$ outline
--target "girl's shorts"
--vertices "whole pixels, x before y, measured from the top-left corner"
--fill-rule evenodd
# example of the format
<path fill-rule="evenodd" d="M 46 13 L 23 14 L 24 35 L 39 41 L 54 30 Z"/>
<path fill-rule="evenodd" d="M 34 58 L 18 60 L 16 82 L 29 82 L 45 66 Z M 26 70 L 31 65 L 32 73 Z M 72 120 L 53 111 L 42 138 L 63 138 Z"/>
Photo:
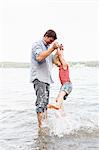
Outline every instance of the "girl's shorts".
<path fill-rule="evenodd" d="M 62 91 L 66 92 L 66 95 L 64 96 L 64 100 L 66 100 L 67 96 L 71 93 L 72 89 L 72 83 L 71 82 L 67 82 L 63 84 L 60 89 L 60 93 Z"/>

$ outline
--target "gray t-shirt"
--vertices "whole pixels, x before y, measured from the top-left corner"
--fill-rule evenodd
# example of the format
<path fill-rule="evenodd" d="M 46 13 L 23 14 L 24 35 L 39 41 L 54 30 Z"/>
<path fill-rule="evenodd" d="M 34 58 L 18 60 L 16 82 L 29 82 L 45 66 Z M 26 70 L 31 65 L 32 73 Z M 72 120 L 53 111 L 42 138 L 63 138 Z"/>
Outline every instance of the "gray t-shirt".
<path fill-rule="evenodd" d="M 38 55 L 43 51 L 48 50 L 48 47 L 50 46 L 47 46 L 44 44 L 43 39 L 39 41 L 34 43 L 32 46 L 31 61 L 31 82 L 35 80 L 36 79 L 37 79 L 43 82 L 48 83 L 48 84 L 53 83 L 52 76 L 52 72 L 51 74 L 52 70 L 52 67 L 53 63 L 52 65 L 53 56 L 51 53 L 48 57 L 41 61 L 40 62 L 36 60 L 36 56 Z"/>

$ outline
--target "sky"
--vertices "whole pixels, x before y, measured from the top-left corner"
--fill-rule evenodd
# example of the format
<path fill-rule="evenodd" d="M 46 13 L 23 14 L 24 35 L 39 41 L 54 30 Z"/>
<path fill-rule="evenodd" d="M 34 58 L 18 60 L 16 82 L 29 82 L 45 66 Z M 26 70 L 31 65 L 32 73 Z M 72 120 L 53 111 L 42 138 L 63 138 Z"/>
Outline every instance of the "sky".
<path fill-rule="evenodd" d="M 64 46 L 64 54 L 67 61 L 88 61 L 95 60 L 93 61 L 99 60 L 99 1 L 97 0 L 0 0 L 0 42 L 0 62 L 4 61 L 21 62 L 30 62 L 32 43 L 42 38 L 45 32 L 49 29 L 53 29 L 57 34 L 58 39 L 57 40 L 61 45 L 61 42 Z"/>

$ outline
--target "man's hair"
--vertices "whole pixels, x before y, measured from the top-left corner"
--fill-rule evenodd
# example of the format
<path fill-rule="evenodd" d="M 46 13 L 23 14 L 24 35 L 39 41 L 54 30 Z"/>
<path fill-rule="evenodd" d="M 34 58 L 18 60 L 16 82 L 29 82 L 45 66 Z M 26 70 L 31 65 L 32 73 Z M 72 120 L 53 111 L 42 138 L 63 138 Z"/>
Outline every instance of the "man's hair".
<path fill-rule="evenodd" d="M 57 38 L 56 32 L 55 31 L 50 29 L 51 30 L 46 31 L 45 35 L 44 33 L 44 38 L 46 36 L 54 38 L 55 41 Z"/>

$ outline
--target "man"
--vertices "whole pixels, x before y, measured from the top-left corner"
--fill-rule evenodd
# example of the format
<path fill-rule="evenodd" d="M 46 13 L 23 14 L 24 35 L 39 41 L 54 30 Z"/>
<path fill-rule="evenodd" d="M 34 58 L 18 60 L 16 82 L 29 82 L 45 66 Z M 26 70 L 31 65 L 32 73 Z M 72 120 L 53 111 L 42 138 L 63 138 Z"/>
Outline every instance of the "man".
<path fill-rule="evenodd" d="M 54 55 L 53 57 L 52 52 L 58 48 L 59 46 L 57 42 L 54 42 L 57 38 L 56 32 L 52 30 L 48 30 L 44 35 L 42 39 L 37 42 L 34 43 L 32 47 L 31 62 L 31 80 L 33 83 L 37 98 L 36 101 L 35 106 L 36 104 L 36 109 L 38 121 L 38 125 L 40 129 L 42 126 L 42 121 L 43 113 L 46 112 L 47 112 L 47 106 L 49 102 L 49 92 L 50 84 L 53 82 L 51 72 L 52 68 L 52 64 L 54 61 Z M 50 48 L 50 43 L 51 45 L 53 42 L 53 44 Z"/>

